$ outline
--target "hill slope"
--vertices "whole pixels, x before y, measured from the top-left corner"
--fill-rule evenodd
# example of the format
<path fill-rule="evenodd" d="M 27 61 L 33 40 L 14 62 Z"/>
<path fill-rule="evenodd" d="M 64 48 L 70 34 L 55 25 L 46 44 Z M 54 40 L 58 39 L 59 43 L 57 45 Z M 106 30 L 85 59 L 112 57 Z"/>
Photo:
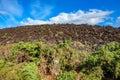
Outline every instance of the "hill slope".
<path fill-rule="evenodd" d="M 94 26 L 86 25 L 60 24 L 53 24 L 55 25 L 27 26 L 23 26 L 14 28 L 2 29 L 0 31 L 0 44 L 1 42 L 0 49 L 0 80 L 120 80 L 120 28 L 106 27 Z"/>
<path fill-rule="evenodd" d="M 13 28 L 1 29 L 0 32 L 0 44 L 12 43 L 22 41 L 28 42 L 29 40 L 30 42 L 37 41 L 42 41 L 55 43 L 61 41 L 62 39 L 62 41 L 67 39 L 71 39 L 70 38 L 75 41 L 79 41 L 85 44 L 86 43 L 90 45 L 95 45 L 97 46 L 101 44 L 107 43 L 113 41 L 115 41 L 120 42 L 120 28 L 115 28 L 107 26 L 106 27 L 94 26 L 84 24 L 80 25 L 68 24 L 55 24 L 51 25 L 44 25 L 28 26 L 24 26 Z"/>

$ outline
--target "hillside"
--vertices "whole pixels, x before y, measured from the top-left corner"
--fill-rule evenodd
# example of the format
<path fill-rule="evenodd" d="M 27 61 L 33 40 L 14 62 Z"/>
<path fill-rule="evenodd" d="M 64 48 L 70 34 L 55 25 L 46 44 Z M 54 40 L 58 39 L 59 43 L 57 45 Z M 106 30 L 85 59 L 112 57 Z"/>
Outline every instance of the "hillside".
<path fill-rule="evenodd" d="M 64 24 L 54 24 L 52 25 L 46 25 L 26 26 L 22 26 L 14 28 L 10 28 L 2 29 L 0 31 L 0 80 L 120 80 L 120 28 L 115 28 L 108 26 L 104 27 L 100 26 L 94 26 L 83 24 L 85 25 Z"/>
<path fill-rule="evenodd" d="M 55 24 L 51 25 L 44 25 L 28 26 L 22 26 L 14 28 L 1 29 L 0 32 L 0 44 L 13 43 L 15 43 L 21 41 L 28 42 L 28 41 L 32 42 L 41 41 L 52 43 L 56 43 L 60 41 L 67 40 L 65 39 L 70 39 L 70 38 L 74 41 L 79 41 L 84 44 L 88 44 L 94 47 L 96 47 L 100 45 L 101 44 L 103 44 L 114 41 L 120 42 L 120 28 L 115 28 L 108 26 L 103 27 L 101 26 L 93 26 L 84 24 L 80 25 L 68 24 Z"/>

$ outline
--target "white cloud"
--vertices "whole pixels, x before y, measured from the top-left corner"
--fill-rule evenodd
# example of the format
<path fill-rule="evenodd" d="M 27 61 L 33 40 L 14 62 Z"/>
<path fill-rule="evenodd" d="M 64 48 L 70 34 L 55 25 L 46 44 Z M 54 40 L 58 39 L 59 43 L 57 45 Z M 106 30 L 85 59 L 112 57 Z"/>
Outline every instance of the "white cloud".
<path fill-rule="evenodd" d="M 14 16 L 7 14 L 4 15 L 0 15 L 0 24 L 3 26 L 0 26 L 1 27 L 16 26 L 20 25 L 19 24 L 19 23 L 15 18 Z"/>
<path fill-rule="evenodd" d="M 50 22 L 48 21 L 36 20 L 30 19 L 32 18 L 27 18 L 26 22 L 23 21 L 19 22 L 23 25 L 33 25 L 46 24 L 50 24 Z"/>
<path fill-rule="evenodd" d="M 120 15 L 118 18 L 117 16 L 116 25 L 118 27 L 120 27 Z"/>
<path fill-rule="evenodd" d="M 22 7 L 18 2 L 18 0 L 0 0 L 0 9 L 3 10 L 12 15 L 21 16 L 23 12 Z"/>
<path fill-rule="evenodd" d="M 31 4 L 31 13 L 29 14 L 31 14 L 33 18 L 38 19 L 43 19 L 47 17 L 49 14 L 50 16 L 50 14 L 52 11 L 53 7 L 49 5 L 47 5 L 41 4 L 41 2 L 37 0 L 35 1 Z"/>
<path fill-rule="evenodd" d="M 49 23 L 47 24 L 56 23 L 67 23 L 82 24 L 92 24 L 92 25 L 100 23 L 105 21 L 112 12 L 113 11 L 104 11 L 96 9 L 90 9 L 90 10 L 86 12 L 82 10 L 78 10 L 77 12 L 65 13 L 63 12 L 54 17 L 53 17 L 46 21 L 42 20 L 35 20 L 28 18 L 27 21 L 22 21 L 22 23 L 21 21 L 22 25 L 27 25 L 25 24 L 29 25 L 30 24 L 31 25 L 37 23 L 37 24 L 41 24 L 46 23 L 44 24 Z"/>
<path fill-rule="evenodd" d="M 5 15 L 8 13 L 4 11 L 0 11 L 0 14 Z"/>
<path fill-rule="evenodd" d="M 107 17 L 107 16 L 113 12 L 109 11 L 105 11 L 94 9 L 90 9 L 89 11 L 85 12 L 81 10 L 76 11 L 78 12 L 72 13 L 61 13 L 57 16 L 54 17 L 49 20 L 56 23 L 70 23 L 81 24 L 85 23 L 90 24 L 97 24 L 103 22 L 104 22 L 104 21 Z"/>
<path fill-rule="evenodd" d="M 17 18 L 21 18 L 23 12 L 23 8 L 22 7 L 19 3 L 18 0 L 0 0 L 0 18 L 1 22 L 0 23 L 2 26 L 0 26 L 0 27 L 4 27 L 11 26 L 9 25 L 15 26 L 19 25 L 19 23 L 17 19 Z"/>
<path fill-rule="evenodd" d="M 114 26 L 115 25 L 111 22 L 106 22 L 106 25 Z"/>

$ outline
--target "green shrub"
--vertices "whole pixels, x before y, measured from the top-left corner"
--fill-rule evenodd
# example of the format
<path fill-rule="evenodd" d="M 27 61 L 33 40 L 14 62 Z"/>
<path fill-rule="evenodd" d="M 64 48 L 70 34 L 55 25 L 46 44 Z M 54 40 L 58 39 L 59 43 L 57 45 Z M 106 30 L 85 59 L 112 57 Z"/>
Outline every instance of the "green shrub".
<path fill-rule="evenodd" d="M 39 61 L 39 58 L 34 57 L 30 57 L 30 62 L 35 62 L 35 63 Z"/>
<path fill-rule="evenodd" d="M 87 58 L 84 65 L 84 69 L 81 70 L 86 74 L 90 74 L 92 70 L 96 68 L 96 67 L 100 67 L 101 68 L 103 73 L 101 73 L 105 76 L 102 78 L 106 78 L 115 79 L 119 78 L 120 74 L 119 76 L 120 71 L 120 67 L 118 66 L 120 63 L 120 43 L 114 42 L 110 42 L 112 43 L 109 43 L 105 45 L 104 45 L 96 52 L 89 55 L 88 60 Z M 90 77 L 92 78 L 90 79 L 93 80 L 95 79 L 91 79 L 94 77 Z M 93 74 L 92 72 L 91 76 L 92 74 Z M 97 72 L 97 69 L 96 70 Z M 99 71 L 98 72 L 99 74 Z"/>
<path fill-rule="evenodd" d="M 17 70 L 13 70 L 9 71 L 7 74 L 6 72 L 6 78 L 5 76 L 4 80 L 22 80 Z"/>
<path fill-rule="evenodd" d="M 11 51 L 12 55 L 15 55 L 18 51 L 18 49 L 15 44 L 14 48 L 13 46 L 10 51 Z"/>
<path fill-rule="evenodd" d="M 58 44 L 53 46 L 54 49 L 63 48 L 64 47 L 68 48 L 72 42 L 72 39 L 67 39 L 69 40 L 64 40 L 63 42 L 59 42 Z"/>
<path fill-rule="evenodd" d="M 26 64 L 21 71 L 22 79 L 25 80 L 38 80 L 37 73 L 37 69 L 38 71 L 37 65 L 35 63 L 31 62 L 31 63 Z"/>
<path fill-rule="evenodd" d="M 89 67 L 94 67 L 99 65 L 101 61 L 100 60 L 100 54 L 98 53 L 91 53 L 93 54 L 89 55 L 87 61 L 86 59 L 86 63 L 87 65 L 85 66 L 89 65 Z"/>
<path fill-rule="evenodd" d="M 59 76 L 57 76 L 56 80 L 76 80 L 76 77 L 77 75 L 75 71 L 68 71 L 70 72 L 65 71 L 63 72 L 61 72 Z"/>
<path fill-rule="evenodd" d="M 89 73 L 85 74 L 87 73 L 84 73 L 83 69 L 78 75 L 78 80 L 102 80 L 103 76 L 104 78 L 103 72 L 101 68 L 102 67 L 96 67 L 90 70 L 88 70 Z M 85 69 L 84 68 L 84 70 L 85 70 Z"/>
<path fill-rule="evenodd" d="M 4 60 L 0 60 L 0 71 L 2 67 L 3 68 L 5 64 L 5 61 Z"/>
<path fill-rule="evenodd" d="M 90 71 L 88 75 L 85 76 L 87 76 L 86 80 L 102 80 L 103 76 L 104 78 L 103 71 L 101 68 L 102 67 L 96 67 L 94 68 Z"/>
<path fill-rule="evenodd" d="M 45 72 L 45 74 L 54 74 L 59 76 L 56 76 L 56 80 L 100 80 L 105 79 L 103 80 L 109 79 L 116 80 L 120 80 L 120 43 L 116 42 L 112 42 L 105 45 L 101 46 L 98 51 L 94 52 L 83 52 L 77 49 L 77 50 L 71 47 L 71 40 L 66 40 L 57 44 L 53 45 L 50 46 L 41 42 L 34 44 L 36 43 L 32 43 L 26 42 L 27 43 L 21 42 L 20 42 L 13 46 L 13 47 L 11 50 L 12 54 L 6 56 L 6 57 L 4 60 L 0 60 L 0 79 L 9 80 L 7 79 L 14 80 L 36 80 L 44 78 L 44 73 L 42 73 L 42 70 L 38 75 L 38 68 L 37 66 L 41 67 L 45 67 L 43 71 Z M 17 66 L 22 63 L 26 63 L 26 65 L 18 68 L 17 70 L 16 68 Z M 13 61 L 16 60 L 21 61 L 17 63 L 16 63 Z M 10 62 L 5 62 L 8 61 Z"/>
<path fill-rule="evenodd" d="M 9 62 L 7 62 L 4 67 L 0 70 L 0 80 L 22 80 L 20 73 L 20 71 L 21 67 L 25 64 L 24 63 L 16 64 Z"/>
<path fill-rule="evenodd" d="M 115 78 L 119 80 L 120 78 L 120 62 L 117 62 L 115 70 Z"/>
<path fill-rule="evenodd" d="M 40 49 L 39 51 L 40 47 L 39 48 L 38 44 L 28 42 L 24 43 L 26 42 L 20 42 L 16 44 L 9 50 L 11 50 L 11 54 L 9 54 L 6 58 L 11 61 L 17 60 L 16 59 L 18 56 L 22 61 L 23 58 L 27 58 L 32 57 L 30 58 L 31 60 L 29 61 L 37 61 L 32 59 L 35 58 L 39 58 L 40 53 Z M 19 61 L 18 59 L 17 61 Z M 23 61 L 24 63 L 24 60 Z M 27 61 L 27 60 L 26 59 L 26 61 Z"/>
<path fill-rule="evenodd" d="M 39 46 L 37 44 L 29 43 L 19 42 L 17 45 L 18 50 L 21 50 L 29 52 L 31 56 L 39 56 Z"/>
<path fill-rule="evenodd" d="M 100 50 L 99 50 L 102 55 L 101 58 L 102 63 L 101 61 L 103 71 L 104 71 L 105 76 L 108 76 L 108 73 L 111 77 L 111 78 L 115 79 L 116 72 L 117 73 L 119 73 L 115 70 L 120 68 L 116 68 L 119 67 L 117 65 L 119 64 L 120 60 L 120 43 L 116 42 L 112 42 L 110 43 L 106 44 L 108 45 L 103 45 Z"/>

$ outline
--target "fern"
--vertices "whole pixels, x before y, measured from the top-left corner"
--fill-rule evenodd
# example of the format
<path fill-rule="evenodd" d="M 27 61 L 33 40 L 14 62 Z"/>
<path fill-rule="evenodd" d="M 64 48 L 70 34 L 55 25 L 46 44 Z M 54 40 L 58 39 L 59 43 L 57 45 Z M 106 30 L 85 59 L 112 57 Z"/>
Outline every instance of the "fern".
<path fill-rule="evenodd" d="M 57 76 L 56 80 L 76 80 L 76 72 L 74 71 L 68 71 L 70 72 L 65 71 L 63 72 L 58 76 Z"/>
<path fill-rule="evenodd" d="M 31 62 L 32 63 L 29 63 L 25 66 L 24 67 L 21 71 L 21 73 L 23 80 L 38 80 L 37 75 L 37 71 L 38 69 L 35 63 Z"/>
<path fill-rule="evenodd" d="M 29 52 L 30 54 L 30 55 L 34 56 L 38 56 L 39 54 L 39 46 L 37 44 L 29 43 L 19 42 L 17 46 L 18 49 L 20 50 L 24 50 Z"/>

